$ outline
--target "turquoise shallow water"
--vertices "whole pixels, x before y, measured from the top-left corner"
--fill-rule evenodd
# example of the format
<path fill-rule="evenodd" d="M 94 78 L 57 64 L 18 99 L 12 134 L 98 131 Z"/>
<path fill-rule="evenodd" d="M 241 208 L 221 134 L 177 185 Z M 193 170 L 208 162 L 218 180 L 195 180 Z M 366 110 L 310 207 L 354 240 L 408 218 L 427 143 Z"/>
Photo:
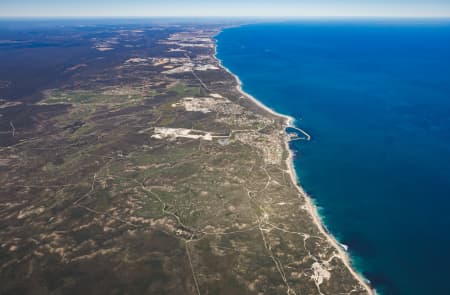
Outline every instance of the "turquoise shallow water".
<path fill-rule="evenodd" d="M 271 24 L 257 24 L 224 30 L 218 37 L 218 56 L 229 69 L 240 77 L 244 84 L 244 89 L 275 110 L 295 117 L 297 125 L 312 135 L 312 142 L 297 141 L 291 145 L 296 154 L 295 165 L 301 184 L 318 205 L 327 227 L 343 243 L 349 246 L 349 251 L 357 269 L 365 275 L 381 294 L 450 294 L 449 276 L 450 252 L 450 21 L 400 21 L 374 20 L 369 22 L 323 21 Z"/>

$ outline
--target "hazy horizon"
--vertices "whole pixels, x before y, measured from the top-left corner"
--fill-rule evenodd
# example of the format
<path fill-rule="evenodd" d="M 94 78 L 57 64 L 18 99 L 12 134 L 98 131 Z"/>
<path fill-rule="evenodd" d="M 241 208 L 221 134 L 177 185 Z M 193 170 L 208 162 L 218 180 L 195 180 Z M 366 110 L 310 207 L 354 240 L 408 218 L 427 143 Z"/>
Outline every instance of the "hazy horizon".
<path fill-rule="evenodd" d="M 410 0 L 377 0 L 305 0 L 300 2 L 292 0 L 269 1 L 265 0 L 236 0 L 220 1 L 194 0 L 190 1 L 176 0 L 155 0 L 151 1 L 139 0 L 133 0 L 125 2 L 117 0 L 80 0 L 75 3 L 71 1 L 42 0 L 38 2 L 31 0 L 14 0 L 0 3 L 0 17 L 17 17 L 34 17 L 38 18 L 47 17 L 53 18 L 64 17 L 246 17 L 269 18 L 299 18 L 322 17 L 376 17 L 445 18 L 450 17 L 450 1 L 442 0 L 430 0 L 426 1 Z"/>

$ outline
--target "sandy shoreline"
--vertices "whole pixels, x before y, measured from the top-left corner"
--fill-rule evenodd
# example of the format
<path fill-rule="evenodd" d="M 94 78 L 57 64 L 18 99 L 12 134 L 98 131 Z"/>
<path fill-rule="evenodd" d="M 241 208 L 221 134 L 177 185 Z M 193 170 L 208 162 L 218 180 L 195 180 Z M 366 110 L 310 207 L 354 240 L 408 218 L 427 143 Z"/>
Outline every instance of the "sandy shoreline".
<path fill-rule="evenodd" d="M 338 255 L 354 277 L 366 290 L 371 295 L 377 295 L 376 291 L 370 286 L 368 280 L 366 279 L 353 268 L 348 254 L 342 247 L 342 246 L 331 233 L 325 230 L 324 224 L 312 199 L 310 198 L 299 184 L 298 178 L 294 166 L 294 155 L 289 146 L 289 140 L 286 135 L 284 142 L 285 148 L 288 153 L 288 156 L 285 161 L 292 181 L 301 196 L 304 197 L 307 207 L 308 212 L 321 233 L 327 238 L 330 243 L 337 250 Z M 242 95 L 246 97 L 256 105 L 272 115 L 284 119 L 284 125 L 283 130 L 287 127 L 294 127 L 295 120 L 293 117 L 279 113 L 265 105 L 254 97 L 243 90 L 243 84 L 240 78 L 223 65 L 222 61 L 217 56 L 217 42 L 215 38 L 220 32 L 213 37 L 214 41 L 214 57 L 218 62 L 220 67 L 226 71 L 235 78 L 237 84 L 236 88 Z"/>

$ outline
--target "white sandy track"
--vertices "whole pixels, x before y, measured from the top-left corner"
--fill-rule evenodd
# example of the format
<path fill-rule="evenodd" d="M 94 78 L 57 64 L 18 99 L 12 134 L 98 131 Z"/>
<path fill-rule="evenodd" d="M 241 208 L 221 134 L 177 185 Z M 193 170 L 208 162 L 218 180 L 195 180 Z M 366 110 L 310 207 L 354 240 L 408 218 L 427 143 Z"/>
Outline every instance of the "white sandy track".
<path fill-rule="evenodd" d="M 288 152 L 288 156 L 286 159 L 286 163 L 292 183 L 294 184 L 300 195 L 300 197 L 304 198 L 306 202 L 306 209 L 311 216 L 318 229 L 327 239 L 331 245 L 335 248 L 338 253 L 339 258 L 343 261 L 344 265 L 348 268 L 350 272 L 355 278 L 366 290 L 369 295 L 377 295 L 376 291 L 369 286 L 367 279 L 363 278 L 361 274 L 357 273 L 352 266 L 348 253 L 344 251 L 340 243 L 330 233 L 326 231 L 323 225 L 323 222 L 319 216 L 317 208 L 310 197 L 306 193 L 302 187 L 298 183 L 297 175 L 294 168 L 293 159 L 293 153 L 289 146 L 289 141 L 287 137 L 285 141 L 284 139 L 285 148 Z M 271 114 L 275 116 L 280 117 L 285 120 L 284 129 L 287 127 L 295 127 L 294 122 L 296 121 L 293 117 L 281 114 L 268 107 L 251 95 L 243 91 L 243 84 L 240 78 L 223 65 L 222 61 L 217 56 L 217 42 L 215 42 L 214 51 L 214 57 L 218 62 L 221 67 L 236 79 L 237 84 L 236 88 L 242 95 L 246 97 L 259 107 Z"/>

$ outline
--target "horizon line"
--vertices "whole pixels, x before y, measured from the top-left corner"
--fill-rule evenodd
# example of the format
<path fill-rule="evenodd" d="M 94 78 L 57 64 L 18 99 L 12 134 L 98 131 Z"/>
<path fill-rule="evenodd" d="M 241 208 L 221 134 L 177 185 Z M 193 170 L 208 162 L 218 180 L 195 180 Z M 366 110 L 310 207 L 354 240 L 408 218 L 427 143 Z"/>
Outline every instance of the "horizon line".
<path fill-rule="evenodd" d="M 450 19 L 450 14 L 448 15 L 438 15 L 434 16 L 428 15 L 314 15 L 308 16 L 304 15 L 292 16 L 287 15 L 285 16 L 251 16 L 253 15 L 245 16 L 237 16 L 225 15 L 221 16 L 217 15 L 176 15 L 172 16 L 156 15 L 141 16 L 129 15 L 97 15 L 99 16 L 91 15 L 61 15 L 63 16 L 49 15 L 45 16 L 17 15 L 12 16 L 0 15 L 0 19 L 112 19 L 116 18 L 123 19 L 149 19 L 156 18 L 160 19 L 164 18 L 177 19 L 202 18 L 233 19 L 306 19 L 331 18 L 342 19 L 346 18 L 371 19 Z"/>

